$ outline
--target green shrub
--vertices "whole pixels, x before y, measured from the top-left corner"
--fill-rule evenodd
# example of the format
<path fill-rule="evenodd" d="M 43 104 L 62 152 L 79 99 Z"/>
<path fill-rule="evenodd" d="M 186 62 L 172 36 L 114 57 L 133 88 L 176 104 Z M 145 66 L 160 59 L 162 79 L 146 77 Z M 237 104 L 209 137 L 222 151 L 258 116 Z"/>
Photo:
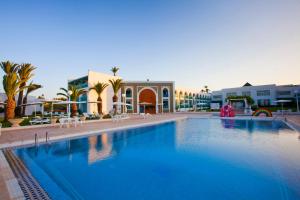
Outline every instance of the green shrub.
<path fill-rule="evenodd" d="M 2 124 L 2 128 L 5 128 L 13 126 L 12 125 L 12 123 L 10 123 L 10 122 L 6 120 L 7 121 L 4 120 L 0 122 Z"/>
<path fill-rule="evenodd" d="M 32 125 L 30 123 L 30 119 L 28 118 L 24 119 L 19 125 L 21 126 L 25 126 Z"/>
<path fill-rule="evenodd" d="M 104 119 L 110 119 L 111 117 L 111 115 L 107 114 L 102 117 Z"/>

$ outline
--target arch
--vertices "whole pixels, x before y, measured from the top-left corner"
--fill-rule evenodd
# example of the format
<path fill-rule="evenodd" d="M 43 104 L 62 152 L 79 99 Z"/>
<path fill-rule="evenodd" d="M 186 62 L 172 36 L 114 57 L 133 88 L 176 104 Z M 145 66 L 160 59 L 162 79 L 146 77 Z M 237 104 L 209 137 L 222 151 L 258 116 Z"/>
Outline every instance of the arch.
<path fill-rule="evenodd" d="M 255 116 L 259 116 L 260 114 L 264 114 L 268 117 L 272 117 L 272 115 L 271 111 L 265 108 L 260 108 L 258 109 L 251 115 Z"/>
<path fill-rule="evenodd" d="M 142 88 L 138 93 L 138 112 L 142 112 L 141 111 L 146 113 L 155 114 L 157 113 L 157 93 L 153 88 L 149 87 L 144 87 L 146 88 Z M 140 105 L 141 102 L 146 102 L 151 104 L 148 105 Z M 144 109 L 145 107 L 145 111 Z"/>

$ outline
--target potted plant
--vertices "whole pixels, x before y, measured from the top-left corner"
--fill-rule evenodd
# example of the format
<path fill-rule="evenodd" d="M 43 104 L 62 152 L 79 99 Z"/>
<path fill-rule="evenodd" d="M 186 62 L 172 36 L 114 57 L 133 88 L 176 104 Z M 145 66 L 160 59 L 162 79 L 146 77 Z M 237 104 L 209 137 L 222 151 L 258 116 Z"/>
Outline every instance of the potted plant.
<path fill-rule="evenodd" d="M 83 115 L 80 116 L 80 121 L 82 121 L 82 122 L 86 120 L 86 117 Z"/>
<path fill-rule="evenodd" d="M 52 117 L 51 120 L 51 124 L 56 124 L 58 118 L 56 117 Z"/>
<path fill-rule="evenodd" d="M 9 122 L 13 125 L 10 127 L 19 127 L 20 125 L 19 124 L 24 120 L 21 118 L 15 118 L 13 119 L 9 119 Z"/>

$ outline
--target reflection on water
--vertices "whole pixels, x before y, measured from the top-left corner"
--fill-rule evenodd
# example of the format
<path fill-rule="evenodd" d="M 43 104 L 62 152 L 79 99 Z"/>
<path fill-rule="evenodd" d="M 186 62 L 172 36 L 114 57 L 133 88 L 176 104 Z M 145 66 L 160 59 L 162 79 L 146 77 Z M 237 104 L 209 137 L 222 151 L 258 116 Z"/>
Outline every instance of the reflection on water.
<path fill-rule="evenodd" d="M 89 142 L 88 160 L 89 164 L 91 164 L 97 161 L 106 159 L 113 155 L 113 151 L 112 138 L 107 135 L 109 134 L 105 133 L 104 134 L 97 136 L 92 136 L 88 138 Z"/>
<path fill-rule="evenodd" d="M 53 199 L 171 199 L 295 199 L 300 196 L 299 186 L 300 182 L 300 143 L 296 134 L 282 122 L 266 121 L 191 119 L 160 125 L 102 134 L 74 140 L 58 142 L 48 145 L 42 145 L 38 148 L 31 147 L 16 150 L 17 155 L 21 158 Z"/>

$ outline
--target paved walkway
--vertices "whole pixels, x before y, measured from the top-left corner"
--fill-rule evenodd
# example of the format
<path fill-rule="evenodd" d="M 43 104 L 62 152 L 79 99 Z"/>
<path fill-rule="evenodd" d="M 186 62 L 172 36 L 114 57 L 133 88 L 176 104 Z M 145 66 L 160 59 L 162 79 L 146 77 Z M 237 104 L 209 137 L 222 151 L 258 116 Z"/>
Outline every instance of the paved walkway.
<path fill-rule="evenodd" d="M 294 128 L 296 128 L 300 134 L 300 115 L 287 115 L 286 118 L 288 122 L 294 126 Z"/>

